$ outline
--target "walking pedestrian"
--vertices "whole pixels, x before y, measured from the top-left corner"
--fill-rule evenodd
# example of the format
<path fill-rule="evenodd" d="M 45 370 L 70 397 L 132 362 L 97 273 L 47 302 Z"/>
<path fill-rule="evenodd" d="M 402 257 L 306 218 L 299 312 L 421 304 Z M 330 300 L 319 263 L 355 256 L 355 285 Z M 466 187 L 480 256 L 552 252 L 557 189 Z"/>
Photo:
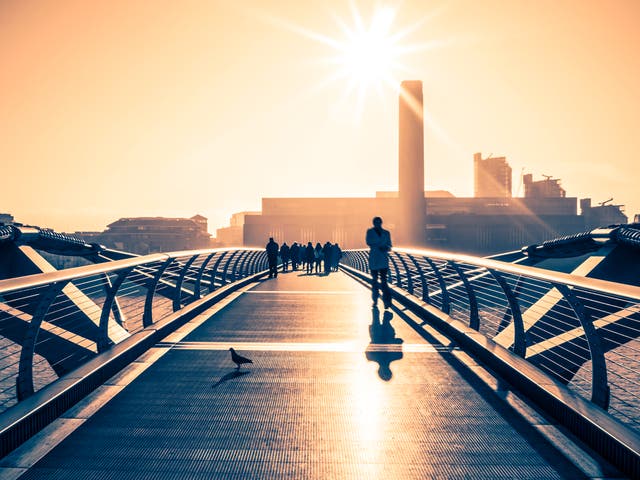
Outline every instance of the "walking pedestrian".
<path fill-rule="evenodd" d="M 339 264 L 342 257 L 342 251 L 338 243 L 334 244 L 333 243 L 331 256 L 332 262 L 332 267 L 334 271 L 338 271 Z"/>
<path fill-rule="evenodd" d="M 327 241 L 322 248 L 324 263 L 324 271 L 325 275 L 329 275 L 331 269 L 332 261 L 332 247 L 331 242 Z"/>
<path fill-rule="evenodd" d="M 269 268 L 269 274 L 268 278 L 277 278 L 278 271 L 277 270 L 277 263 L 278 259 L 279 245 L 274 241 L 273 237 L 270 237 L 269 241 L 266 245 L 265 249 L 266 249 L 267 256 Z"/>
<path fill-rule="evenodd" d="M 290 248 L 290 257 L 293 271 L 296 271 L 298 266 L 299 252 L 299 248 L 298 243 L 294 241 Z"/>
<path fill-rule="evenodd" d="M 305 250 L 305 252 L 306 274 L 312 274 L 313 272 L 313 267 L 315 259 L 314 250 L 314 248 L 311 242 L 308 242 L 308 243 Z"/>
<path fill-rule="evenodd" d="M 283 267 L 282 271 L 287 273 L 290 257 L 290 248 L 285 241 L 280 248 L 280 255 L 282 262 Z"/>
<path fill-rule="evenodd" d="M 377 307 L 377 301 L 380 295 L 379 290 L 382 290 L 382 298 L 385 310 L 391 307 L 391 293 L 387 281 L 389 259 L 388 254 L 392 246 L 390 232 L 382 228 L 382 221 L 381 217 L 374 217 L 372 222 L 374 227 L 368 229 L 366 233 L 366 243 L 370 247 L 369 258 L 369 267 L 371 271 L 372 279 L 372 294 L 373 306 Z"/>
<path fill-rule="evenodd" d="M 321 244 L 318 241 L 317 243 L 314 250 L 315 266 L 315 273 L 320 273 L 323 257 L 323 253 Z"/>

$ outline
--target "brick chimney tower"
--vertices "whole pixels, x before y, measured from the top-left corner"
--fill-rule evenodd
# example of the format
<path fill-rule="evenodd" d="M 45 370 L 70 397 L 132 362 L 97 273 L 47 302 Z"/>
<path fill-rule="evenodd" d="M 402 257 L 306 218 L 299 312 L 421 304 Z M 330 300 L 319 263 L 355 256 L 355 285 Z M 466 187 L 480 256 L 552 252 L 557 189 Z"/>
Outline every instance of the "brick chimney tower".
<path fill-rule="evenodd" d="M 422 82 L 416 80 L 402 81 L 399 102 L 399 210 L 398 223 L 395 230 L 394 244 L 398 246 L 413 247 L 420 247 L 425 245 L 426 235 L 426 204 L 424 194 L 424 142 L 423 103 Z"/>

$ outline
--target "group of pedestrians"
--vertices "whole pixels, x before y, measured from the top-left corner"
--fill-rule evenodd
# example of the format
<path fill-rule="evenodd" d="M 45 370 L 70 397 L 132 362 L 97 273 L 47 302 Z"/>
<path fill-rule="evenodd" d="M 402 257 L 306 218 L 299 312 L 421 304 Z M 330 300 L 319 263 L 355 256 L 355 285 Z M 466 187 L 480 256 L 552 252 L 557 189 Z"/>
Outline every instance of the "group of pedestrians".
<path fill-rule="evenodd" d="M 290 247 L 285 241 L 280 247 L 271 236 L 266 246 L 266 251 L 269 264 L 269 278 L 273 278 L 277 277 L 278 271 L 278 257 L 282 260 L 282 272 L 289 272 L 289 265 L 293 271 L 297 271 L 299 267 L 308 274 L 319 274 L 323 273 L 327 275 L 332 271 L 337 271 L 342 257 L 342 251 L 338 243 L 333 244 L 328 241 L 323 245 L 318 242 L 314 247 L 312 242 L 308 242 L 306 246 L 301 243 L 293 242 Z"/>
<path fill-rule="evenodd" d="M 278 256 L 282 260 L 283 272 L 288 271 L 290 261 L 294 272 L 300 266 L 305 269 L 307 274 L 320 273 L 327 275 L 332 271 L 337 271 L 342 254 L 339 244 L 331 244 L 328 240 L 323 246 L 318 242 L 315 247 L 309 241 L 306 246 L 294 242 L 290 247 L 285 243 L 280 247 L 271 236 L 266 246 L 269 265 L 269 278 L 277 277 L 278 271 Z M 392 246 L 390 232 L 382 228 L 382 218 L 374 217 L 372 222 L 373 226 L 367 230 L 365 240 L 370 249 L 369 256 L 369 266 L 372 277 L 372 293 L 373 307 L 375 308 L 382 291 L 382 299 L 385 309 L 389 309 L 391 305 L 391 293 L 387 281 L 389 256 Z"/>

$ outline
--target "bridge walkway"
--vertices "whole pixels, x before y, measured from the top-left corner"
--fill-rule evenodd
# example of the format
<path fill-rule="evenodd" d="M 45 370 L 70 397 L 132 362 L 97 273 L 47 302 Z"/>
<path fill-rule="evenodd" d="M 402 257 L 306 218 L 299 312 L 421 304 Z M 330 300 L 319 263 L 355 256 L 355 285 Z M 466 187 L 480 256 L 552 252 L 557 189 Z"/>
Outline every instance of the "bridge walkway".
<path fill-rule="evenodd" d="M 372 309 L 369 290 L 340 272 L 326 277 L 290 272 L 245 289 L 212 314 L 194 320 L 139 359 L 140 375 L 124 372 L 112 382 L 131 381 L 99 409 L 79 405 L 74 415 L 87 417 L 77 428 L 19 478 L 26 480 L 47 478 L 90 479 L 333 478 L 581 478 L 581 473 L 485 386 L 458 363 L 451 347 L 423 339 L 396 312 L 388 328 L 382 310 L 377 317 Z M 232 346 L 254 362 L 237 372 L 227 349 Z"/>

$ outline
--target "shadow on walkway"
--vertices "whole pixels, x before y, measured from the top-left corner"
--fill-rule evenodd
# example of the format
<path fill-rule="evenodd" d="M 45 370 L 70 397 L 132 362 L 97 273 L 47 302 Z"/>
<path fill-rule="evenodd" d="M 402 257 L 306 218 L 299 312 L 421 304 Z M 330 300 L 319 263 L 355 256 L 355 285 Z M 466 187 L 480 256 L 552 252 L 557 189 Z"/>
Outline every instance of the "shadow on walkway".
<path fill-rule="evenodd" d="M 403 339 L 395 336 L 396 332 L 390 322 L 394 314 L 386 309 L 381 323 L 380 318 L 380 311 L 376 306 L 372 310 L 372 322 L 369 327 L 370 343 L 367 347 L 365 354 L 368 361 L 374 361 L 379 364 L 378 373 L 379 377 L 384 381 L 390 381 L 393 374 L 390 367 L 391 362 L 402 359 L 403 355 L 401 344 L 403 343 Z"/>
<path fill-rule="evenodd" d="M 223 383 L 228 381 L 248 374 L 252 372 L 248 371 L 244 370 L 245 371 L 234 371 L 227 374 L 220 378 L 219 381 L 212 385 L 212 389 L 217 387 Z"/>

